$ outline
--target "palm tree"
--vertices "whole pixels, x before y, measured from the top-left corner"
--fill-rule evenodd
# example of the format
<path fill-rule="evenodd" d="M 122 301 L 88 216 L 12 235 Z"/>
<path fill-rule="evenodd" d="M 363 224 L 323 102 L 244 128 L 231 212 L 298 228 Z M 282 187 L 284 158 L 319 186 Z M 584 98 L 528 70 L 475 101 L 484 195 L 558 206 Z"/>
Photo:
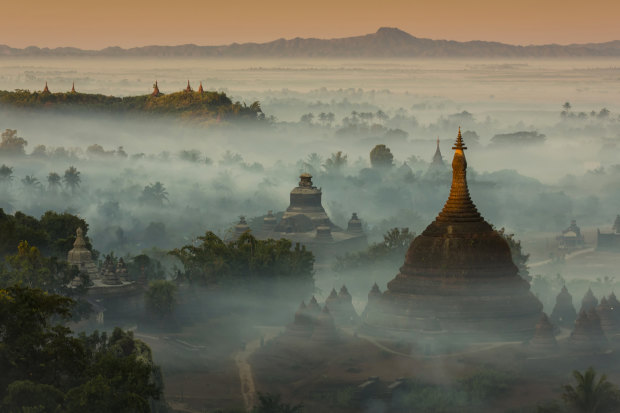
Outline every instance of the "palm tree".
<path fill-rule="evenodd" d="M 41 182 L 35 177 L 31 175 L 26 175 L 21 181 L 24 186 L 27 190 L 31 190 L 40 189 L 41 187 Z"/>
<path fill-rule="evenodd" d="M 154 184 L 148 185 L 144 188 L 143 192 L 140 198 L 140 202 L 148 203 L 156 205 L 161 206 L 163 205 L 164 201 L 168 201 L 168 193 L 162 183 L 158 181 Z"/>
<path fill-rule="evenodd" d="M 58 173 L 52 172 L 51 171 L 48 175 L 47 179 L 48 185 L 48 189 L 55 192 L 60 186 L 61 184 L 61 177 Z"/>
<path fill-rule="evenodd" d="M 0 182 L 4 183 L 8 183 L 12 181 L 13 177 L 13 168 L 3 164 L 0 168 Z"/>
<path fill-rule="evenodd" d="M 591 367 L 582 374 L 576 370 L 573 371 L 573 376 L 577 382 L 575 387 L 568 385 L 563 386 L 564 390 L 562 397 L 566 404 L 567 404 L 579 412 L 586 413 L 594 413 L 617 412 L 620 407 L 620 395 L 616 386 L 607 380 L 606 375 L 602 374 L 597 382 L 596 377 L 596 371 Z"/>
<path fill-rule="evenodd" d="M 73 166 L 65 171 L 63 178 L 65 185 L 70 188 L 72 192 L 75 192 L 75 189 L 80 186 L 81 179 L 80 176 L 80 172 Z"/>

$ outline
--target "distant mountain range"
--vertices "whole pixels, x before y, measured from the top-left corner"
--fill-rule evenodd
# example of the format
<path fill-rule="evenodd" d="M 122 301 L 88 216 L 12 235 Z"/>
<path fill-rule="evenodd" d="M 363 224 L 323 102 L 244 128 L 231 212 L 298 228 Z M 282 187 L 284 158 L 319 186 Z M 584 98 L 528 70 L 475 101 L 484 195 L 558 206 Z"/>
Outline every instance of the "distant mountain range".
<path fill-rule="evenodd" d="M 0 56 L 33 57 L 78 57 L 82 56 L 121 57 L 211 57 L 234 58 L 415 58 L 463 58 L 526 57 L 547 58 L 570 57 L 620 57 L 620 40 L 601 43 L 559 45 L 555 44 L 543 45 L 517 46 L 497 42 L 479 41 L 459 42 L 455 41 L 418 38 L 396 28 L 382 27 L 375 33 L 360 36 L 332 39 L 303 38 L 281 39 L 265 43 L 237 43 L 221 46 L 200 46 L 192 44 L 173 46 L 148 46 L 125 49 L 118 47 L 110 47 L 99 50 L 84 50 L 70 47 L 50 48 L 29 47 L 21 49 L 0 45 Z"/>

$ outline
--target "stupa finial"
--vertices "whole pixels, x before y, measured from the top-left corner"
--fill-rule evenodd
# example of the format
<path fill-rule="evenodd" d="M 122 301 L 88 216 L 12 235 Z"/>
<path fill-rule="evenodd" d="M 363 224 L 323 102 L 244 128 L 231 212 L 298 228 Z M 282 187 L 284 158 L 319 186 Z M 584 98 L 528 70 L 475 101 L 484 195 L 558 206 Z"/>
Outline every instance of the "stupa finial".
<path fill-rule="evenodd" d="M 458 150 L 456 149 L 465 150 L 468 148 L 465 145 L 464 147 L 464 142 L 462 138 L 461 130 L 460 126 L 459 126 L 457 138 L 455 144 L 455 145 L 452 149 Z"/>

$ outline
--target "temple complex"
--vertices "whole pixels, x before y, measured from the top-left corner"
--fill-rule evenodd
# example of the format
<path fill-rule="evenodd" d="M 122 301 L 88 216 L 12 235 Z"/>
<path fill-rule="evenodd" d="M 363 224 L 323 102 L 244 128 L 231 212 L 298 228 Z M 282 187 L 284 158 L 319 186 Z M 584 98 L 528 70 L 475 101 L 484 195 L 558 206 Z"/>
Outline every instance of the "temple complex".
<path fill-rule="evenodd" d="M 612 228 L 611 232 L 602 232 L 597 228 L 597 245 L 596 249 L 600 251 L 605 251 L 620 252 L 620 215 L 617 215 Z"/>
<path fill-rule="evenodd" d="M 279 239 L 284 238 L 289 239 L 294 243 L 303 244 L 317 256 L 321 257 L 332 254 L 364 249 L 367 245 L 367 240 L 363 230 L 362 223 L 357 214 L 353 213 L 346 231 L 333 223 L 330 219 L 322 205 L 322 190 L 313 185 L 312 175 L 303 172 L 300 176 L 299 184 L 290 192 L 290 203 L 279 222 L 270 210 L 263 222 L 263 227 L 257 233 L 257 238 L 264 239 Z"/>
<path fill-rule="evenodd" d="M 534 337 L 530 340 L 529 345 L 529 349 L 537 351 L 544 351 L 553 350 L 557 348 L 557 342 L 554 334 L 553 327 L 545 313 L 543 313 L 537 325 L 535 330 Z"/>
<path fill-rule="evenodd" d="M 582 300 L 580 312 L 583 311 L 588 311 L 596 308 L 598 304 L 598 301 L 591 290 L 591 288 L 589 288 Z"/>
<path fill-rule="evenodd" d="M 580 228 L 576 224 L 576 220 L 572 220 L 570 225 L 567 229 L 563 230 L 561 235 L 557 236 L 556 239 L 558 242 L 558 248 L 568 250 L 581 248 L 585 245 L 585 240 L 583 235 L 580 230 Z"/>
<path fill-rule="evenodd" d="M 399 274 L 391 281 L 376 306 L 368 311 L 365 322 L 370 331 L 379 331 L 384 337 L 393 338 L 419 336 L 429 318 L 436 318 L 449 336 L 467 341 L 483 341 L 528 340 L 532 338 L 542 313 L 542 304 L 530 291 L 529 283 L 518 275 L 518 270 L 512 260 L 510 248 L 504 238 L 485 221 L 470 198 L 466 176 L 467 163 L 464 152 L 466 148 L 459 130 L 454 149 L 452 184 L 449 197 L 444 207 L 435 220 L 411 243 Z"/>
<path fill-rule="evenodd" d="M 573 326 L 577 316 L 575 308 L 572 301 L 572 297 L 565 286 L 563 286 L 561 292 L 557 296 L 555 305 L 551 314 L 551 322 L 557 326 L 569 328 Z"/>

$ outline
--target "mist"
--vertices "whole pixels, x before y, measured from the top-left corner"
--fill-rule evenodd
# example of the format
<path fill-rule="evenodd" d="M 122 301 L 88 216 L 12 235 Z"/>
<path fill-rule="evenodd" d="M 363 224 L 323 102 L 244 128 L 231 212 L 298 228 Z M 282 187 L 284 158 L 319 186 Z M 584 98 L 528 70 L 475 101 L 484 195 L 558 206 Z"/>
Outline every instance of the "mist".
<path fill-rule="evenodd" d="M 163 94 L 183 89 L 189 79 L 191 86 L 226 92 L 233 101 L 259 102 L 267 120 L 258 124 L 204 124 L 171 116 L 140 116 L 0 108 L 0 130 L 10 129 L 27 141 L 23 153 L 0 143 L 0 164 L 12 168 L 11 179 L 0 181 L 0 207 L 9 214 L 18 211 L 38 217 L 49 210 L 74 213 L 88 222 L 88 236 L 97 252 L 129 257 L 144 253 L 162 261 L 167 279 L 173 279 L 182 264 L 165 252 L 193 243 L 208 230 L 228 240 L 240 216 L 245 216 L 253 232 L 259 231 L 267 211 L 284 212 L 301 173 L 312 173 L 314 185 L 322 189 L 322 203 L 332 221 L 343 229 L 354 212 L 361 218 L 369 245 L 380 242 L 391 228 L 406 228 L 419 235 L 438 214 L 450 193 L 452 146 L 460 126 L 465 141 L 471 197 L 486 221 L 519 239 L 531 265 L 532 287 L 548 315 L 562 286 L 567 284 L 576 307 L 590 287 L 598 298 L 616 289 L 615 256 L 599 266 L 589 263 L 576 266 L 551 255 L 558 235 L 576 219 L 590 246 L 595 243 L 596 229 L 609 230 L 619 210 L 620 194 L 620 60 L 388 60 L 384 61 L 334 60 L 50 59 L 3 59 L 0 63 L 0 90 L 41 90 L 46 81 L 52 92 L 70 90 L 74 81 L 77 92 L 124 96 L 150 93 L 156 79 Z M 116 322 L 136 330 L 137 336 L 152 346 L 168 380 L 167 399 L 197 410 L 240 406 L 238 375 L 228 359 L 251 343 L 278 349 L 300 302 L 314 297 L 324 303 L 332 290 L 346 285 L 357 313 L 362 315 L 374 282 L 384 291 L 403 263 L 404 256 L 382 260 L 363 268 L 338 268 L 335 255 L 315 262 L 312 291 L 298 285 L 279 285 L 257 294 L 249 284 L 240 290 L 180 289 L 180 304 L 168 326 L 144 326 L 132 319 L 105 320 L 105 328 Z M 481 360 L 468 360 L 426 366 L 437 385 L 463 378 L 464 365 Z M 49 186 L 48 177 L 53 171 L 61 176 L 72 166 L 80 173 L 79 187 Z M 392 166 L 378 168 L 370 163 L 370 151 L 378 144 L 387 145 L 393 156 Z M 427 173 L 438 141 L 446 169 L 437 174 Z M 192 383 L 195 379 L 209 382 L 220 395 L 208 401 Z M 339 151 L 347 160 L 336 168 L 329 163 Z M 365 411 L 387 412 L 379 400 Z M 286 388 L 284 379 L 265 390 Z M 178 335 L 173 339 L 164 338 L 166 328 Z M 411 348 L 392 349 L 403 354 Z M 362 373 L 350 376 L 361 382 Z"/>

